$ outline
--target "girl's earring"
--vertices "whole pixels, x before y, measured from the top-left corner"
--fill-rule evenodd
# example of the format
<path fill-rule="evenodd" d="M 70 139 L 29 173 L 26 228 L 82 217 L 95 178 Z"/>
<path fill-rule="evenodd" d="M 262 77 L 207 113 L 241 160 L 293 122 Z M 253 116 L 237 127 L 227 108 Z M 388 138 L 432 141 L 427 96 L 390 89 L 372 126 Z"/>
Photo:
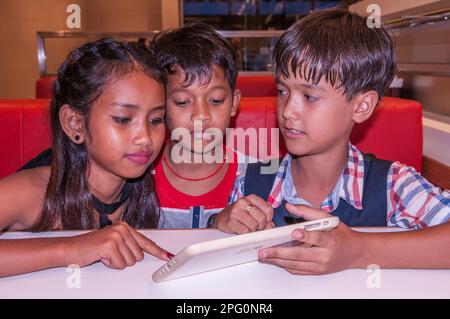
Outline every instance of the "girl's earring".
<path fill-rule="evenodd" d="M 80 140 L 80 136 L 79 135 L 75 135 L 75 137 L 74 137 L 76 141 L 79 141 Z"/>

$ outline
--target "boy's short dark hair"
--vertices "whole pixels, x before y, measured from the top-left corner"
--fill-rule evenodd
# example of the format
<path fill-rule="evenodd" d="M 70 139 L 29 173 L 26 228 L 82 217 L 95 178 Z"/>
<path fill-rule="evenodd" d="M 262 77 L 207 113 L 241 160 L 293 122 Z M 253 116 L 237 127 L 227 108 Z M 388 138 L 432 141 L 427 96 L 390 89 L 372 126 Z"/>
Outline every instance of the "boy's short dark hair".
<path fill-rule="evenodd" d="M 381 98 L 393 79 L 396 69 L 396 57 L 393 39 L 385 29 L 381 27 L 369 28 L 365 18 L 344 9 L 329 9 L 312 13 L 294 24 L 278 39 L 274 49 L 273 56 L 274 70 L 278 79 L 281 74 L 287 78 L 291 72 L 307 81 L 316 84 L 325 76 L 325 80 L 336 88 L 342 88 L 349 101 L 358 93 L 375 90 Z"/>
<path fill-rule="evenodd" d="M 152 42 L 151 47 L 156 56 L 158 64 L 165 70 L 167 74 L 174 74 L 176 71 L 175 66 L 179 65 L 186 74 L 185 83 L 188 86 L 198 79 L 202 82 L 207 82 L 211 79 L 213 66 L 217 65 L 222 68 L 232 90 L 235 89 L 237 76 L 236 61 L 237 56 L 234 47 L 211 26 L 203 23 L 193 23 L 180 28 L 169 31 L 159 33 Z"/>

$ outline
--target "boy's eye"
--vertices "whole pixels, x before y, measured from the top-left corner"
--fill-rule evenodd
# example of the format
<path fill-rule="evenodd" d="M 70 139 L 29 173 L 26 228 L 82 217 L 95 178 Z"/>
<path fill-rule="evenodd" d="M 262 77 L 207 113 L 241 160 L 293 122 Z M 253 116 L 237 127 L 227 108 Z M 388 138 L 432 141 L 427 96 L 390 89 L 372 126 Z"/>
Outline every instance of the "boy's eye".
<path fill-rule="evenodd" d="M 124 117 L 112 116 L 113 120 L 117 123 L 123 125 L 124 125 L 131 121 L 131 118 L 127 117 Z"/>
<path fill-rule="evenodd" d="M 188 102 L 187 100 L 182 100 L 184 101 L 174 101 L 175 105 L 178 106 L 185 106 L 189 103 Z"/>
<path fill-rule="evenodd" d="M 282 95 L 280 96 L 285 95 L 287 94 L 287 91 L 283 89 L 279 88 L 277 89 L 278 95 Z"/>
<path fill-rule="evenodd" d="M 305 99 L 309 102 L 316 102 L 318 101 L 318 97 L 313 96 L 308 94 L 304 94 Z"/>
<path fill-rule="evenodd" d="M 210 101 L 209 99 L 210 103 L 214 105 L 218 105 L 223 104 L 224 100 L 225 99 L 210 99 Z"/>
<path fill-rule="evenodd" d="M 150 120 L 151 125 L 156 126 L 163 123 L 165 121 L 161 118 L 155 118 Z"/>

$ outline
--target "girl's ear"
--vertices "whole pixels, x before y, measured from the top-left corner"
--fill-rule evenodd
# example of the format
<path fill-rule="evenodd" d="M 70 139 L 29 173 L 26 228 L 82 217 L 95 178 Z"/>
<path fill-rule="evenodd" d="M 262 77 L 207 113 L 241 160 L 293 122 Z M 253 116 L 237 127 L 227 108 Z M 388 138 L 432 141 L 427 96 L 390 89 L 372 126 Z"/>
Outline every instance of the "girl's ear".
<path fill-rule="evenodd" d="M 357 123 L 361 123 L 367 120 L 372 114 L 376 106 L 377 106 L 379 97 L 376 91 L 371 90 L 357 95 L 355 98 L 355 103 L 353 111 L 352 119 Z"/>
<path fill-rule="evenodd" d="M 233 103 L 232 107 L 231 114 L 232 117 L 236 115 L 237 113 L 238 107 L 241 97 L 241 91 L 239 89 L 235 89 L 233 95 Z"/>
<path fill-rule="evenodd" d="M 72 109 L 71 105 L 65 104 L 60 108 L 59 115 L 59 119 L 62 127 L 65 133 L 74 144 L 80 144 L 84 143 L 85 139 L 85 130 L 84 117 Z"/>

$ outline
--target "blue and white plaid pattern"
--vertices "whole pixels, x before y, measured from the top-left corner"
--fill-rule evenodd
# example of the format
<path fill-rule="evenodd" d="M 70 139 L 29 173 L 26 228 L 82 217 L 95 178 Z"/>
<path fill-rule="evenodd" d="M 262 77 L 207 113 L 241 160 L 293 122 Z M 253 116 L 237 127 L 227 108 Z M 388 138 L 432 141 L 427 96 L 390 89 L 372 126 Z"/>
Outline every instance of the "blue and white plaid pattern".
<path fill-rule="evenodd" d="M 447 190 L 443 190 L 433 185 L 420 175 L 414 168 L 395 162 L 392 166 L 389 173 L 387 182 L 388 196 L 388 214 L 387 216 L 388 226 L 396 226 L 416 229 L 444 223 L 450 221 L 450 192 Z"/>

